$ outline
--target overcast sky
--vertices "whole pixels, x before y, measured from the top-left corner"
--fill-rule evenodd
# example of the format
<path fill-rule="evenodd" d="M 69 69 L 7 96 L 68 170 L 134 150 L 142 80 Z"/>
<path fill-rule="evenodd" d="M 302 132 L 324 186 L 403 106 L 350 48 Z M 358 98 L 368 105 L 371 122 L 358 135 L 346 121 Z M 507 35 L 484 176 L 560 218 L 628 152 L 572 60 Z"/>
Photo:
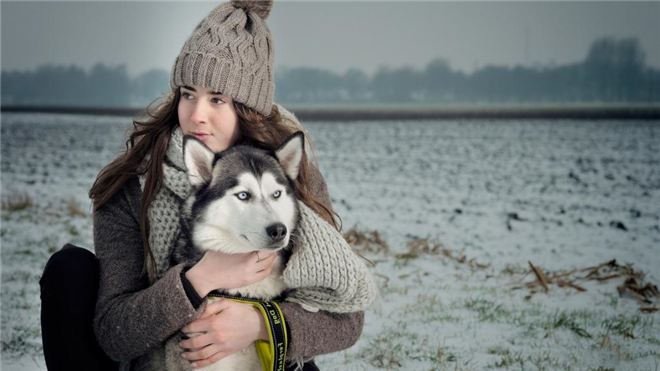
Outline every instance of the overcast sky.
<path fill-rule="evenodd" d="M 493 2 L 427 2 L 381 1 L 359 2 L 333 1 L 276 1 L 268 21 L 274 39 L 276 67 L 314 66 L 340 72 L 355 66 L 371 74 L 380 66 L 400 67 L 406 64 L 420 69 L 436 57 L 446 58 L 453 68 L 469 72 L 484 65 L 549 64 L 564 64 L 583 60 L 590 45 L 596 38 L 607 35 L 619 38 L 638 37 L 646 54 L 647 64 L 660 68 L 660 2 Z M 1 1 L 1 70 L 27 70 L 48 63 L 68 65 L 74 63 L 87 69 L 98 62 L 111 65 L 126 64 L 132 76 L 152 68 L 170 69 L 175 58 L 194 26 L 220 2 L 13 2 Z"/>

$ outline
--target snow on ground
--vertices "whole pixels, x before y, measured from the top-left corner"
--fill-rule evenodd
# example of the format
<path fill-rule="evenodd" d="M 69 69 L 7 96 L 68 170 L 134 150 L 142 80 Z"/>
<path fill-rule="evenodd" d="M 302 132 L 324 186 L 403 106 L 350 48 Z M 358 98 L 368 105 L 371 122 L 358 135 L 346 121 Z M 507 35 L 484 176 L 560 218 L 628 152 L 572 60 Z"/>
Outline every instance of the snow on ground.
<path fill-rule="evenodd" d="M 656 370 L 660 368 L 660 312 L 642 313 L 636 301 L 616 294 L 622 279 L 578 282 L 587 292 L 551 285 L 549 292 L 531 294 L 522 284 L 535 280 L 528 272 L 528 261 L 548 272 L 593 266 L 614 259 L 646 273 L 645 282 L 660 283 L 660 126 L 655 122 L 577 121 L 461 121 L 314 123 L 305 124 L 315 142 L 321 168 L 345 231 L 354 226 L 365 232 L 378 231 L 389 245 L 389 251 L 364 251 L 382 292 L 380 298 L 368 312 L 362 337 L 352 349 L 316 359 L 323 370 L 403 369 L 408 370 Z M 86 194 L 98 170 L 121 150 L 130 118 L 33 114 L 4 114 L 2 118 L 2 200 L 19 192 L 27 192 L 34 204 L 23 210 L 1 212 L 2 261 L 2 370 L 44 370 L 40 339 L 38 279 L 49 256 L 66 242 L 92 248 L 91 222 Z M 466 255 L 464 262 L 437 252 L 411 254 L 406 244 L 418 238 L 436 240 L 455 257 Z M 69 211 L 76 205 L 84 215 Z"/>

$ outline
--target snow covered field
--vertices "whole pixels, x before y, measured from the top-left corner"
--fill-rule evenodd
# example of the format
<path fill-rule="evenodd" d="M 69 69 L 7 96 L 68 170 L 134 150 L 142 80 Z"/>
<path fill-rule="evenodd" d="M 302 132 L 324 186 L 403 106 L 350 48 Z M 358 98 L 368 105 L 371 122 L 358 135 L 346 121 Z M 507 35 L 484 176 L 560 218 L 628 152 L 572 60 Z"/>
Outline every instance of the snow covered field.
<path fill-rule="evenodd" d="M 400 369 L 405 370 L 660 370 L 660 314 L 658 297 L 643 305 L 629 295 L 620 297 L 617 291 L 625 277 L 600 280 L 585 278 L 590 271 L 579 270 L 615 259 L 619 267 L 631 263 L 635 272 L 645 272 L 639 283 L 660 283 L 660 122 L 570 121 L 534 121 L 530 122 L 467 120 L 457 121 L 306 123 L 317 149 L 321 170 L 326 178 L 335 208 L 343 219 L 345 232 L 354 226 L 367 234 L 376 230 L 389 247 L 359 248 L 375 264 L 372 268 L 381 289 L 381 298 L 367 313 L 363 336 L 351 350 L 317 358 L 322 370 Z M 49 256 L 66 242 L 92 248 L 90 208 L 87 192 L 98 170 L 122 150 L 125 131 L 130 128 L 130 118 L 37 114 L 2 114 L 2 200 L 26 193 L 33 204 L 19 211 L 2 210 L 2 370 L 45 369 L 41 351 L 38 279 Z M 532 295 L 526 284 L 536 281 L 527 262 L 531 262 L 550 277 L 562 271 L 578 270 L 565 277 L 584 291 L 551 283 L 546 294 L 542 289 Z M 431 241 L 430 248 L 413 249 L 410 242 Z"/>

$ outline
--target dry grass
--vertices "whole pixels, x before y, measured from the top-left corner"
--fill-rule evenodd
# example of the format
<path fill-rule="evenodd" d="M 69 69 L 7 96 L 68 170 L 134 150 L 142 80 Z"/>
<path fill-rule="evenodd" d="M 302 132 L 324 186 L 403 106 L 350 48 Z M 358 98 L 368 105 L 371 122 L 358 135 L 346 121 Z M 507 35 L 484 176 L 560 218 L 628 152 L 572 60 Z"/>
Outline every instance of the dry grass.
<path fill-rule="evenodd" d="M 21 192 L 15 191 L 17 192 L 13 192 L 4 198 L 1 203 L 1 209 L 4 211 L 18 211 L 23 210 L 33 205 L 33 201 L 27 192 Z"/>
<path fill-rule="evenodd" d="M 355 249 L 362 253 L 382 253 L 387 255 L 390 252 L 388 243 L 381 237 L 379 232 L 375 230 L 362 230 L 356 225 L 355 225 L 345 233 L 344 237 L 349 244 Z"/>
<path fill-rule="evenodd" d="M 628 296 L 637 300 L 641 311 L 649 313 L 659 311 L 660 307 L 656 304 L 660 295 L 657 285 L 650 282 L 643 283 L 645 274 L 634 269 L 631 265 L 619 265 L 616 260 L 612 260 L 595 266 L 580 269 L 564 270 L 549 272 L 529 262 L 530 270 L 526 272 L 522 279 L 531 274 L 535 279 L 517 287 L 529 289 L 529 294 L 526 298 L 530 298 L 539 291 L 548 292 L 552 284 L 562 288 L 569 288 L 582 293 L 588 290 L 580 283 L 590 281 L 604 282 L 615 279 L 624 280 L 617 288 L 620 297 Z"/>
<path fill-rule="evenodd" d="M 70 198 L 67 202 L 67 207 L 68 215 L 72 217 L 80 216 L 83 217 L 88 216 L 88 213 L 87 213 L 81 209 L 79 205 L 75 200 L 74 198 Z"/>
<path fill-rule="evenodd" d="M 474 258 L 468 259 L 465 254 L 445 247 L 437 238 L 420 238 L 418 239 L 414 239 L 407 242 L 408 252 L 396 255 L 398 258 L 409 259 L 416 258 L 423 255 L 435 255 L 440 256 L 460 264 L 465 264 L 469 266 L 472 271 L 484 269 L 489 267 L 489 264 L 478 263 Z"/>

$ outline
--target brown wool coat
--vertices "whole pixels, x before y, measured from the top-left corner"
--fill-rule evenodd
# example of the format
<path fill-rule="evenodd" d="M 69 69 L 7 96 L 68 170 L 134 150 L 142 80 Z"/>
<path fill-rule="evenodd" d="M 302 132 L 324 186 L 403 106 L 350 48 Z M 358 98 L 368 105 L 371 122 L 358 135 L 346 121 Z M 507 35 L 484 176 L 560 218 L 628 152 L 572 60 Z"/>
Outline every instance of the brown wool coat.
<path fill-rule="evenodd" d="M 138 179 L 134 177 L 103 207 L 93 214 L 94 232 L 94 246 L 100 268 L 100 285 L 94 321 L 94 331 L 102 349 L 114 360 L 126 362 L 136 358 L 159 346 L 168 338 L 185 325 L 198 317 L 204 311 L 205 303 L 195 310 L 184 290 L 180 275 L 185 265 L 181 264 L 172 268 L 159 280 L 150 286 L 147 277 L 140 274 L 143 264 L 143 251 L 139 223 L 139 203 L 141 191 Z M 316 356 L 349 348 L 357 341 L 363 328 L 364 312 L 339 314 L 322 311 L 314 313 L 302 309 L 300 305 L 290 302 L 280 302 L 290 335 L 287 359 Z M 312 167 L 311 178 L 312 187 L 326 206 L 330 204 L 325 182 L 318 171 Z"/>

